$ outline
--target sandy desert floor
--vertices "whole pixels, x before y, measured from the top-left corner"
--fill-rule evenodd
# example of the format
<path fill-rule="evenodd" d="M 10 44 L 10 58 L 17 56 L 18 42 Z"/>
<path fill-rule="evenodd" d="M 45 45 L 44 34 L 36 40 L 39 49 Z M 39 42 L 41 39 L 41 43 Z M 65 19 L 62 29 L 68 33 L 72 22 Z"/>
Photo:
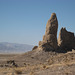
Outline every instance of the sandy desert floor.
<path fill-rule="evenodd" d="M 75 52 L 74 50 L 66 53 L 60 53 L 52 52 L 48 52 L 36 50 L 32 51 L 30 51 L 23 54 L 0 54 L 0 75 L 75 75 Z"/>

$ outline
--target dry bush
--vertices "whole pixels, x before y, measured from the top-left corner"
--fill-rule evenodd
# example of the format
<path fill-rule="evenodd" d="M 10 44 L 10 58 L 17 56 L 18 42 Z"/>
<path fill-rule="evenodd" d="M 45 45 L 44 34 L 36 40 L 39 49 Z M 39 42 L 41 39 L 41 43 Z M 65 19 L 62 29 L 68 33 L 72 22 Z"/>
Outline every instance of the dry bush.
<path fill-rule="evenodd" d="M 43 67 L 41 68 L 45 69 L 49 69 L 49 66 L 47 65 L 43 65 Z"/>
<path fill-rule="evenodd" d="M 69 73 L 64 73 L 67 75 L 69 75 Z"/>
<path fill-rule="evenodd" d="M 53 64 L 53 59 L 52 58 L 48 60 L 48 64 L 51 65 Z"/>
<path fill-rule="evenodd" d="M 16 69 L 15 72 L 17 74 L 22 74 L 22 70 L 18 69 Z"/>
<path fill-rule="evenodd" d="M 46 67 L 46 65 L 43 65 L 44 70 Z"/>
<path fill-rule="evenodd" d="M 31 71 L 29 75 L 34 75 L 36 74 L 32 71 L 32 73 Z"/>

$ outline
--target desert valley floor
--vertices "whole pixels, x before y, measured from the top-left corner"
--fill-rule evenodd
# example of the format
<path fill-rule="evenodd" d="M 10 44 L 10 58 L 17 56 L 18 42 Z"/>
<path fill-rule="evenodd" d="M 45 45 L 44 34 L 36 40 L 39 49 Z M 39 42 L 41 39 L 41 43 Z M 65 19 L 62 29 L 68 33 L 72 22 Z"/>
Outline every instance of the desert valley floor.
<path fill-rule="evenodd" d="M 32 50 L 34 51 L 30 51 L 23 54 L 0 54 L 0 75 L 75 75 L 75 51 L 73 50 L 66 53 L 62 53 L 50 52 L 52 51 L 48 52 L 37 50 Z"/>

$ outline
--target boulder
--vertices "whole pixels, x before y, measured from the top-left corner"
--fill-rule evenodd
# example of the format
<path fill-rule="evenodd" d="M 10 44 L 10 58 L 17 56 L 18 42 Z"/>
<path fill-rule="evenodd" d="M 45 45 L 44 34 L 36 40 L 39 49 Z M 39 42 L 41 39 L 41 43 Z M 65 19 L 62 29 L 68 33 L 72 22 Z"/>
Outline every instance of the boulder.
<path fill-rule="evenodd" d="M 31 49 L 34 50 L 38 48 L 38 46 L 35 46 Z"/>

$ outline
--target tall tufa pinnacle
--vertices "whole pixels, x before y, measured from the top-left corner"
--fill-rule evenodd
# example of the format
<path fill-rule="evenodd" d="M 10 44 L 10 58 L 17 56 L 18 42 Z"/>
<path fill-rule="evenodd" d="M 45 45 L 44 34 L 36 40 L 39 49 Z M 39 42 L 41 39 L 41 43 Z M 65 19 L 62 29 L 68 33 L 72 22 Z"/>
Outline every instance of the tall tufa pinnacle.
<path fill-rule="evenodd" d="M 40 41 L 39 44 L 39 48 L 45 48 L 47 51 L 47 49 L 50 50 L 52 49 L 53 51 L 55 49 L 56 50 L 58 46 L 57 45 L 57 35 L 58 23 L 57 18 L 55 13 L 52 13 L 51 17 L 50 18 L 47 23 L 46 28 L 45 35 L 43 37 L 43 41 Z"/>

